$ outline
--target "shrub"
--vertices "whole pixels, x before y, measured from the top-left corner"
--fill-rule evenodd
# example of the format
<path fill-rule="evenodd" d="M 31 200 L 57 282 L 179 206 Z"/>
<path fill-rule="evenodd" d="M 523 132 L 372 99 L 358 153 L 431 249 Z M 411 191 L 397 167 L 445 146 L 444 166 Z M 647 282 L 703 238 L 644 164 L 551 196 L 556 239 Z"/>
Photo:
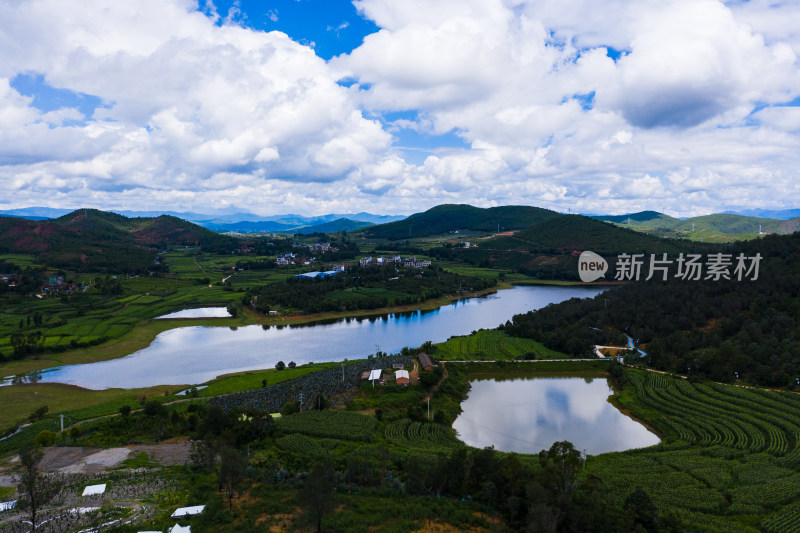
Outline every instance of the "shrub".
<path fill-rule="evenodd" d="M 48 446 L 52 446 L 57 441 L 57 436 L 55 432 L 48 430 L 43 430 L 36 436 L 35 441 L 36 445 L 42 447 Z"/>

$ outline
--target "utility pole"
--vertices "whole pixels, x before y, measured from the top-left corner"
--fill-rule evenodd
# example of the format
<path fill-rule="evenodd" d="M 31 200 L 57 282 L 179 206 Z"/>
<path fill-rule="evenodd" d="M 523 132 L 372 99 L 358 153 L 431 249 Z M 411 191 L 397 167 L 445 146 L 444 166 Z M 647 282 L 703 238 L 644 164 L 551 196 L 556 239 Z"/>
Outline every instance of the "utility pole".
<path fill-rule="evenodd" d="M 342 362 L 342 379 L 343 383 L 345 381 L 345 377 L 344 362 Z"/>

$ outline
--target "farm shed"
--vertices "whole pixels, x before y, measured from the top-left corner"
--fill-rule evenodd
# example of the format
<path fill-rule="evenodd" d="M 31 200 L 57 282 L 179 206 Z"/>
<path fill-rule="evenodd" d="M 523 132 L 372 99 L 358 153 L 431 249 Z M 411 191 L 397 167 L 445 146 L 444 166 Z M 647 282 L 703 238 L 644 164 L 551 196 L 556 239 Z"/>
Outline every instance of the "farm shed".
<path fill-rule="evenodd" d="M 105 493 L 106 488 L 106 484 L 99 484 L 95 485 L 86 486 L 81 496 L 101 495 Z"/>
<path fill-rule="evenodd" d="M 395 375 L 396 383 L 399 385 L 408 385 L 410 381 L 409 376 L 409 372 L 406 370 L 396 370 Z"/>
<path fill-rule="evenodd" d="M 172 518 L 176 518 L 186 516 L 198 515 L 204 510 L 205 506 L 206 505 L 195 506 L 179 508 L 171 515 Z"/>
<path fill-rule="evenodd" d="M 17 500 L 13 500 L 13 501 L 4 502 L 0 502 L 0 512 L 13 509 L 16 506 Z"/>
<path fill-rule="evenodd" d="M 429 355 L 424 352 L 418 353 L 418 358 L 423 369 L 424 370 L 428 371 L 432 370 L 435 365 L 432 359 Z"/>

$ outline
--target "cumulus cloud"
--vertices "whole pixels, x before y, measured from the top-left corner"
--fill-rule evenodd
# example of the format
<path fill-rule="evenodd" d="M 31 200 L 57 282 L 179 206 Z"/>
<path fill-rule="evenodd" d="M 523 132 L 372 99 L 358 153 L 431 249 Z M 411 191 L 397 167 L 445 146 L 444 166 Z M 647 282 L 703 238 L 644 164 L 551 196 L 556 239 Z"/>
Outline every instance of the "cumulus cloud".
<path fill-rule="evenodd" d="M 237 5 L 221 15 L 210 0 L 152 0 L 91 3 L 35 0 L 0 3 L 0 186 L 10 193 L 3 206 L 41 205 L 210 209 L 232 206 L 261 213 L 370 211 L 412 213 L 442 202 L 466 202 L 484 206 L 521 203 L 582 212 L 616 212 L 655 209 L 681 215 L 698 214 L 731 206 L 796 207 L 800 156 L 797 104 L 800 93 L 800 30 L 791 22 L 799 16 L 797 2 L 766 0 L 611 0 L 607 2 L 540 0 L 355 0 L 356 9 L 380 28 L 353 51 L 326 61 L 284 33 L 259 31 L 241 24 L 248 17 Z M 97 97 L 102 104 L 89 116 L 69 107 L 42 111 L 12 85 L 20 75 L 40 75 L 48 86 Z M 405 129 L 432 137 L 428 158 L 406 159 L 399 138 Z M 444 134 L 460 136 L 466 148 L 437 149 L 435 138 Z M 331 32 L 347 27 L 332 19 Z"/>

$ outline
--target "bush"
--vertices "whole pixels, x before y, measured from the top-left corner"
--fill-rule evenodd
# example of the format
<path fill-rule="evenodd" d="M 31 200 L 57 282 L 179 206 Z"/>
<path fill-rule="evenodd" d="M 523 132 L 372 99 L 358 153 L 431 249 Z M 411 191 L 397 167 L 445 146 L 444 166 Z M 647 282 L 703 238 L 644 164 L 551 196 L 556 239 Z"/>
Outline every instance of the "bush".
<path fill-rule="evenodd" d="M 42 447 L 48 446 L 52 446 L 57 441 L 57 436 L 55 432 L 48 430 L 43 430 L 36 436 L 35 441 L 36 445 Z"/>
<path fill-rule="evenodd" d="M 130 405 L 124 405 L 119 408 L 119 413 L 123 416 L 127 416 L 131 413 L 132 409 Z"/>
<path fill-rule="evenodd" d="M 287 401 L 283 406 L 281 410 L 282 416 L 287 416 L 296 413 L 300 411 L 300 405 L 298 401 Z"/>
<path fill-rule="evenodd" d="M 144 408 L 144 413 L 149 416 L 154 416 L 161 413 L 165 412 L 167 410 L 156 400 L 150 400 L 145 403 Z"/>
<path fill-rule="evenodd" d="M 280 371 L 281 370 L 285 369 L 286 366 L 284 362 L 282 361 L 278 361 L 280 362 L 276 363 L 275 368 Z"/>

